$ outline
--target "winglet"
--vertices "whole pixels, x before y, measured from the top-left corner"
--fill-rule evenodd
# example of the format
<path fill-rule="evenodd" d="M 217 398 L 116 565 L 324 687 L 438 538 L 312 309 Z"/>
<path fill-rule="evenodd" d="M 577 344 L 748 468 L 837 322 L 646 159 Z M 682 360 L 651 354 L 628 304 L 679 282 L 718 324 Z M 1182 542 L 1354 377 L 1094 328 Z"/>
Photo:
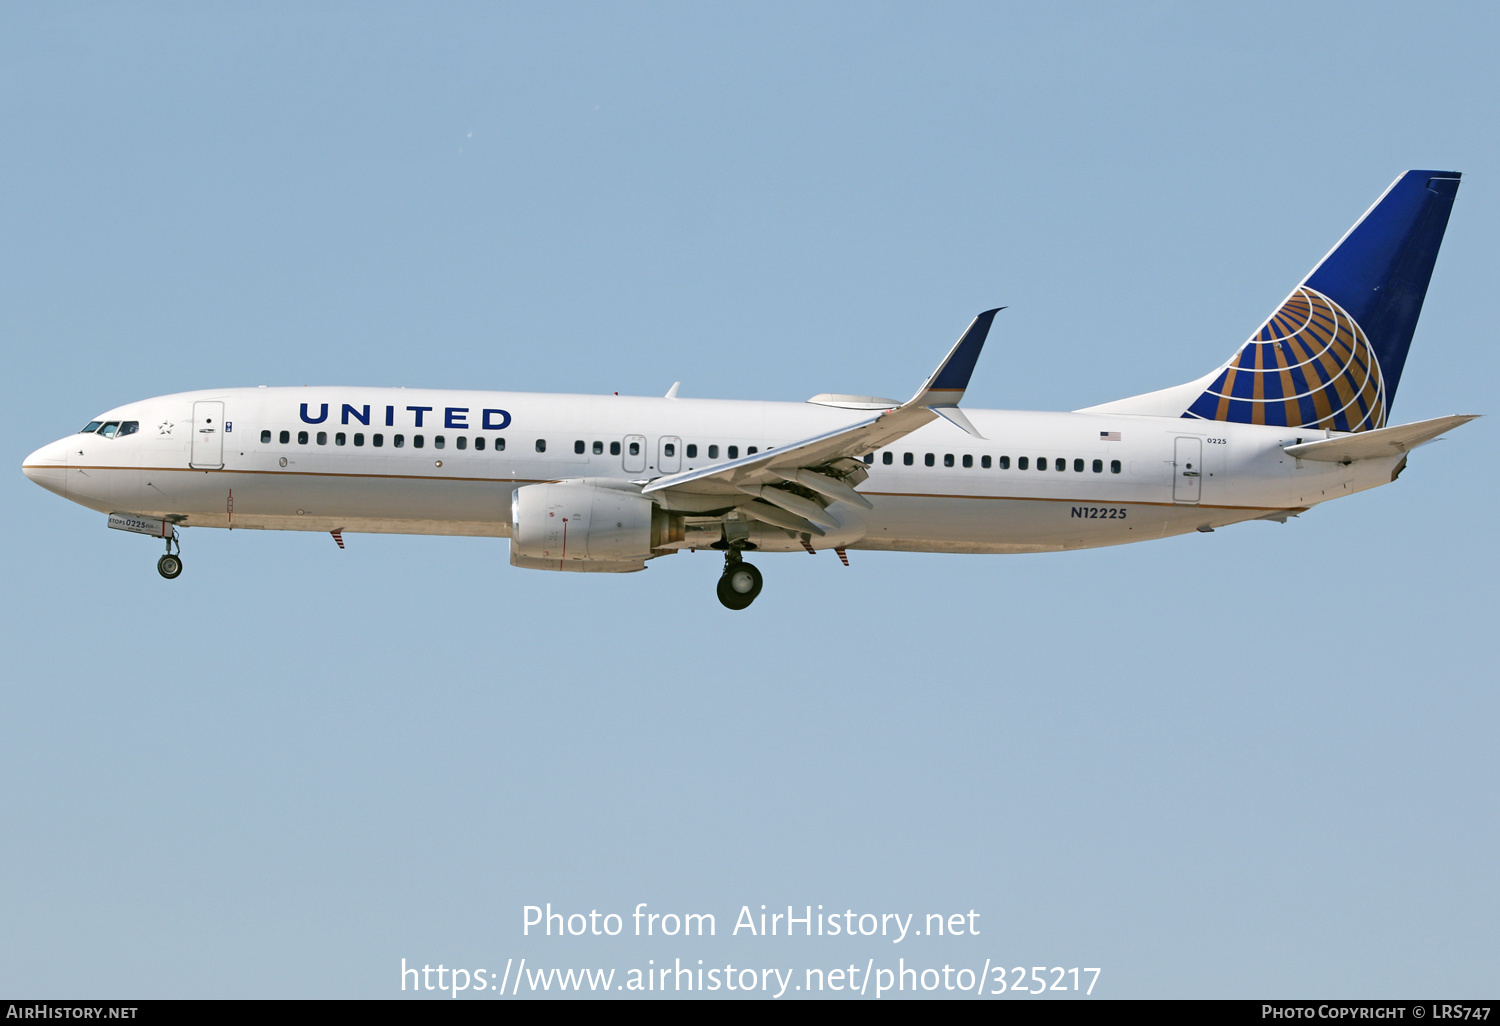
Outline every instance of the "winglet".
<path fill-rule="evenodd" d="M 678 391 L 680 386 L 680 381 L 674 381 L 673 385 L 672 385 L 664 397 L 668 399 L 676 399 L 678 395 Z"/>
<path fill-rule="evenodd" d="M 985 342 L 995 316 L 1003 307 L 983 312 L 977 316 L 924 385 L 906 406 L 956 406 L 962 398 Z"/>

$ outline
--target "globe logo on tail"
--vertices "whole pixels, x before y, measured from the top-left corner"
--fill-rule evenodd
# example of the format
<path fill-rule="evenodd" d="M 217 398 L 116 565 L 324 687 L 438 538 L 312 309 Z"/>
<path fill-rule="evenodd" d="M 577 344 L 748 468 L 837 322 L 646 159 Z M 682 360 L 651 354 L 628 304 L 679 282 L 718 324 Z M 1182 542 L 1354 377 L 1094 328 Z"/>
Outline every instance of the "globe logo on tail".
<path fill-rule="evenodd" d="M 1353 432 L 1383 427 L 1386 419 L 1387 397 L 1379 363 L 1363 329 L 1342 307 L 1317 290 L 1300 286 L 1239 351 L 1204 393 L 1189 408 L 1184 417 L 1212 420 Z"/>

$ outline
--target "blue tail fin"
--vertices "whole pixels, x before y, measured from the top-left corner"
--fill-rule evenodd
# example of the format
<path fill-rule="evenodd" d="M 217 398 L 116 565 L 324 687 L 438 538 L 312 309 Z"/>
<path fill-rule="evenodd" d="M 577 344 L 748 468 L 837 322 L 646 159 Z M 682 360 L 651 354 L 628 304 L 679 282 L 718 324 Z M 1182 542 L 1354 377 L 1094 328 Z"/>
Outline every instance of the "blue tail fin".
<path fill-rule="evenodd" d="M 1233 422 L 1326 428 L 1341 431 L 1359 431 L 1383 426 L 1396 391 L 1460 180 L 1459 172 L 1411 170 L 1398 178 L 1192 403 L 1183 417 Z"/>

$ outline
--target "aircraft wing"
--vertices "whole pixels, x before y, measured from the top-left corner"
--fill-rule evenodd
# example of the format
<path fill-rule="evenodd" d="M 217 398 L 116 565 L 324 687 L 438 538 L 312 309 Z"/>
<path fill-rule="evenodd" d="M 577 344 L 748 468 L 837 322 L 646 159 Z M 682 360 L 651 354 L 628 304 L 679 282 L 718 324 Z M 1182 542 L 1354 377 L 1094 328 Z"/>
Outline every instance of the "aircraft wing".
<path fill-rule="evenodd" d="M 887 445 L 940 416 L 977 437 L 977 432 L 958 407 L 998 309 L 979 313 L 936 370 L 911 399 L 897 407 L 842 428 L 725 463 L 654 479 L 642 489 L 643 494 L 667 497 L 723 495 L 761 519 L 790 529 L 824 533 L 814 525 L 836 526 L 823 511 L 831 501 L 846 501 L 869 509 L 869 503 L 853 489 L 868 476 L 859 457 Z"/>
<path fill-rule="evenodd" d="M 1349 434 L 1327 439 L 1285 446 L 1284 451 L 1298 459 L 1346 464 L 1361 459 L 1396 456 L 1435 439 L 1445 432 L 1475 419 L 1477 415 L 1456 415 Z"/>

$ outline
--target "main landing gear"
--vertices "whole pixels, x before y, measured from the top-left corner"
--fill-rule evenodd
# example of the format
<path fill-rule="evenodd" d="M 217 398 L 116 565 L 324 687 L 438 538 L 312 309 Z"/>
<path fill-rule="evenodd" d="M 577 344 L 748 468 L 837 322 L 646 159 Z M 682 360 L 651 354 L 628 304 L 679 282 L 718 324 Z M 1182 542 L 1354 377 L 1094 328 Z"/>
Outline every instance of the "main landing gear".
<path fill-rule="evenodd" d="M 743 561 L 738 549 L 729 549 L 725 555 L 725 567 L 717 586 L 717 595 L 722 605 L 733 610 L 741 610 L 747 608 L 761 592 L 764 578 L 756 567 Z"/>
<path fill-rule="evenodd" d="M 159 574 L 164 578 L 170 580 L 176 579 L 182 573 L 183 565 L 180 553 L 180 541 L 177 545 L 177 553 L 172 552 L 176 534 L 174 530 L 173 537 L 167 538 L 167 553 L 158 559 L 157 567 Z"/>

